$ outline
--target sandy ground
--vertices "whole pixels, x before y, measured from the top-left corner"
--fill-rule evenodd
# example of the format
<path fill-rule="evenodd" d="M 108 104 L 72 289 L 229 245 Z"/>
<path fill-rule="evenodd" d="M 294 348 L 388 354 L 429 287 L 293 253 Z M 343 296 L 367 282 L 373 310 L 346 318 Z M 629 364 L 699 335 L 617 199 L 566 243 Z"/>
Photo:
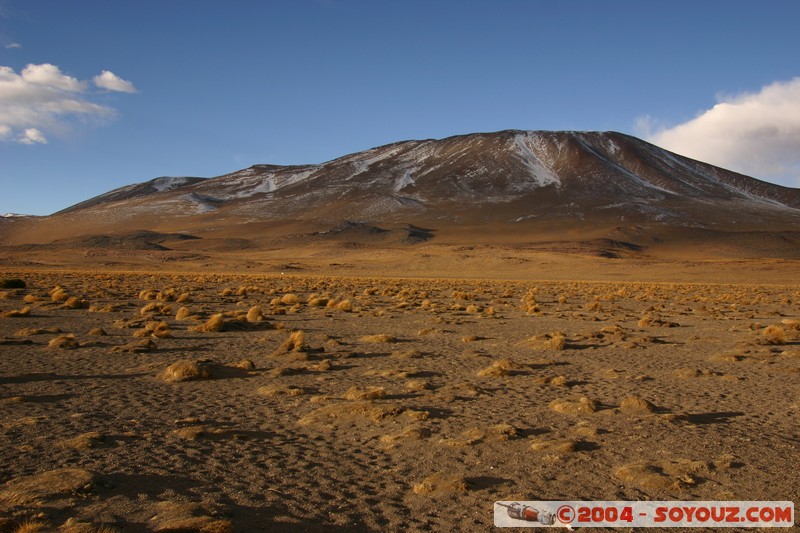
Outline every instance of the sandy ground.
<path fill-rule="evenodd" d="M 143 531 L 485 531 L 491 528 L 494 500 L 523 500 L 799 500 L 800 442 L 800 288 L 793 263 L 712 263 L 661 273 L 700 283 L 654 283 L 652 270 L 615 281 L 539 281 L 162 273 L 8 271 L 0 279 L 23 278 L 25 289 L 0 289 L 0 530 Z M 715 273 L 735 273 L 731 283 L 708 283 Z M 605 280 L 623 267 L 614 266 L 597 277 Z"/>

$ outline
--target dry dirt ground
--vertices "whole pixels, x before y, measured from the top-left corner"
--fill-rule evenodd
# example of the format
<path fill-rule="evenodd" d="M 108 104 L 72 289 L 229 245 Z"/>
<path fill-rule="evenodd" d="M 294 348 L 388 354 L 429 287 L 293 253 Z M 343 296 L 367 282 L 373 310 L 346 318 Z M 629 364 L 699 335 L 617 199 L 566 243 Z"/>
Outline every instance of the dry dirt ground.
<path fill-rule="evenodd" d="M 528 281 L 97 272 L 17 270 L 2 273 L 0 279 L 21 278 L 27 287 L 0 289 L 0 531 L 485 531 L 491 528 L 494 500 L 636 500 L 645 499 L 800 500 L 800 398 L 800 284 Z"/>

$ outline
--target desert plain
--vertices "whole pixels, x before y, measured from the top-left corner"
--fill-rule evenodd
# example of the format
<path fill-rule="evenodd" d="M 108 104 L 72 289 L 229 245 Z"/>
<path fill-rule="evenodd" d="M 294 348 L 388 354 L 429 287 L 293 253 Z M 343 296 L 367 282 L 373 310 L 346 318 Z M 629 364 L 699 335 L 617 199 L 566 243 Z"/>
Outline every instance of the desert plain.
<path fill-rule="evenodd" d="M 85 257 L 53 266 L 8 265 L 0 276 L 0 398 L 0 531 L 487 531 L 493 526 L 493 502 L 502 500 L 800 500 L 797 476 L 800 466 L 800 287 L 795 259 L 642 260 L 537 251 L 509 255 L 496 250 L 432 248 L 372 255 L 372 263 L 363 263 L 354 250 L 344 263 L 327 253 L 282 263 L 276 259 L 234 263 L 129 262 L 130 270 L 87 264 Z"/>

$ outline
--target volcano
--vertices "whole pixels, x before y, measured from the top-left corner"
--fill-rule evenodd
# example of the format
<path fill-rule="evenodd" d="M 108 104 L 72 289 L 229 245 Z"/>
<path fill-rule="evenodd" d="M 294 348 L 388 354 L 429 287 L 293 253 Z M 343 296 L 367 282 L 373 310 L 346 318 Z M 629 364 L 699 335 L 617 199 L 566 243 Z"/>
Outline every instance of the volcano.
<path fill-rule="evenodd" d="M 127 234 L 142 248 L 143 235 L 151 235 L 159 248 L 198 252 L 255 251 L 317 243 L 379 248 L 437 243 L 454 245 L 509 244 L 538 246 L 545 249 L 596 253 L 605 257 L 647 253 L 660 248 L 684 246 L 699 250 L 722 247 L 731 254 L 794 258 L 800 242 L 800 190 L 775 185 L 672 153 L 637 138 L 614 132 L 561 132 L 511 130 L 455 136 L 439 140 L 403 141 L 348 155 L 322 164 L 289 166 L 257 165 L 215 178 L 165 177 L 116 189 L 46 217 L 0 220 L 0 231 L 7 246 L 85 249 L 91 248 L 98 235 L 115 236 L 110 242 L 125 248 Z M 170 238 L 176 234 L 189 235 L 194 239 Z"/>

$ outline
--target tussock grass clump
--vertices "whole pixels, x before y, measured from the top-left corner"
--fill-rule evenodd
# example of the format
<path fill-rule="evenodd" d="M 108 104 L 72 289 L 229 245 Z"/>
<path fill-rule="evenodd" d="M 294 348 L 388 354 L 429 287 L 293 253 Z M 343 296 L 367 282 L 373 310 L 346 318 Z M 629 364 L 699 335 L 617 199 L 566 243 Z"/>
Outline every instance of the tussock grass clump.
<path fill-rule="evenodd" d="M 201 325 L 196 326 L 192 328 L 193 331 L 202 332 L 221 332 L 225 330 L 225 323 L 224 318 L 222 313 L 218 313 L 211 316 L 208 321 Z"/>
<path fill-rule="evenodd" d="M 19 310 L 11 310 L 6 312 L 2 314 L 3 317 L 10 318 L 14 318 L 27 317 L 31 316 L 31 309 L 28 305 Z"/>
<path fill-rule="evenodd" d="M 98 327 L 99 328 L 94 328 L 89 331 L 87 335 L 94 336 L 107 336 L 107 332 L 103 329 Z"/>
<path fill-rule="evenodd" d="M 134 337 L 144 337 L 167 338 L 172 336 L 169 324 L 163 321 L 152 321 L 147 323 L 143 329 L 135 331 L 133 334 Z"/>
<path fill-rule="evenodd" d="M 420 410 L 408 409 L 404 411 L 404 415 L 414 420 L 422 421 L 427 420 L 430 418 L 430 412 L 425 410 Z"/>
<path fill-rule="evenodd" d="M 63 332 L 60 328 L 24 328 L 15 332 L 15 336 L 32 336 L 44 334 L 58 334 Z"/>
<path fill-rule="evenodd" d="M 781 345 L 787 343 L 787 333 L 783 327 L 775 325 L 769 325 L 762 332 L 762 339 L 766 344 L 775 345 Z"/>
<path fill-rule="evenodd" d="M 332 369 L 333 365 L 330 359 L 324 359 L 320 361 L 315 365 L 310 365 L 306 366 L 307 369 L 318 372 L 326 372 Z"/>
<path fill-rule="evenodd" d="M 191 361 L 187 360 L 174 363 L 165 369 L 161 376 L 163 380 L 169 383 L 183 382 L 192 380 L 209 379 L 213 377 L 212 372 L 212 364 L 207 361 Z"/>
<path fill-rule="evenodd" d="M 181 438 L 189 440 L 198 440 L 204 437 L 211 436 L 215 431 L 216 430 L 203 425 L 192 425 L 181 427 L 173 431 L 173 434 Z M 223 431 L 218 429 L 216 431 Z"/>
<path fill-rule="evenodd" d="M 422 357 L 422 353 L 415 349 L 407 349 L 403 350 L 399 350 L 393 351 L 390 355 L 391 357 L 403 359 L 417 359 Z"/>
<path fill-rule="evenodd" d="M 57 286 L 50 291 L 51 301 L 56 303 L 60 302 L 64 302 L 69 299 L 70 295 L 65 289 L 59 286 Z"/>
<path fill-rule="evenodd" d="M 51 340 L 48 344 L 48 348 L 53 349 L 76 349 L 80 347 L 80 343 L 76 339 L 74 335 L 62 335 Z"/>
<path fill-rule="evenodd" d="M 248 359 L 243 359 L 229 366 L 243 370 L 255 370 L 256 366 L 252 360 Z"/>
<path fill-rule="evenodd" d="M 528 305 L 537 303 L 536 297 L 538 293 L 538 288 L 534 287 L 528 290 L 525 295 L 523 295 L 519 302 L 524 305 Z M 513 296 L 513 292 L 507 291 L 503 293 L 503 298 L 508 298 Z"/>
<path fill-rule="evenodd" d="M 711 371 L 704 369 L 700 369 L 692 367 L 683 367 L 674 370 L 671 374 L 676 378 L 685 379 L 697 378 L 704 377 L 708 377 L 714 375 Z"/>
<path fill-rule="evenodd" d="M 278 355 L 290 352 L 303 352 L 306 348 L 306 339 L 304 331 L 300 330 L 292 332 L 289 336 L 273 353 L 273 355 Z"/>
<path fill-rule="evenodd" d="M 230 520 L 217 518 L 221 511 L 211 508 L 210 504 L 203 504 L 179 501 L 165 501 L 156 504 L 156 514 L 151 520 L 152 531 L 170 532 L 185 531 L 194 531 L 202 533 L 231 533 L 235 530 Z"/>
<path fill-rule="evenodd" d="M 655 314 L 645 313 L 638 322 L 638 327 L 679 327 L 679 324 L 677 323 L 662 319 L 662 318 Z"/>
<path fill-rule="evenodd" d="M 625 483 L 647 490 L 658 491 L 662 490 L 681 491 L 692 485 L 696 485 L 698 481 L 696 474 L 708 472 L 708 466 L 705 462 L 679 459 L 660 463 L 638 462 L 622 466 L 614 471 L 614 476 Z"/>
<path fill-rule="evenodd" d="M 51 530 L 52 526 L 47 522 L 40 520 L 32 519 L 28 519 L 23 522 L 19 523 L 13 531 L 15 533 L 35 533 L 44 532 Z"/>
<path fill-rule="evenodd" d="M 603 307 L 600 301 L 599 300 L 595 300 L 595 301 L 589 303 L 584 306 L 584 309 L 588 311 L 597 312 L 601 312 L 603 311 Z"/>
<path fill-rule="evenodd" d="M 352 312 L 353 310 L 353 305 L 351 300 L 347 299 L 337 303 L 335 307 L 338 311 L 347 312 Z"/>
<path fill-rule="evenodd" d="M 100 447 L 106 442 L 106 436 L 102 433 L 97 431 L 93 431 L 82 434 L 70 439 L 65 440 L 61 442 L 63 446 L 80 450 Z"/>
<path fill-rule="evenodd" d="M 792 319 L 783 319 L 781 322 L 782 324 L 792 330 L 796 331 L 800 331 L 800 320 Z"/>
<path fill-rule="evenodd" d="M 264 316 L 261 307 L 256 305 L 251 307 L 248 311 L 246 317 L 247 322 L 253 323 L 258 322 L 264 320 Z"/>
<path fill-rule="evenodd" d="M 555 333 L 550 336 L 543 343 L 543 347 L 547 349 L 559 350 L 563 350 L 567 347 L 566 338 L 564 334 Z"/>
<path fill-rule="evenodd" d="M 90 302 L 87 300 L 79 298 L 75 296 L 71 296 L 62 304 L 62 308 L 69 309 L 88 309 L 90 306 Z"/>
<path fill-rule="evenodd" d="M 119 306 L 111 304 L 106 305 L 89 305 L 89 312 L 103 312 L 108 313 L 115 312 L 119 310 Z"/>
<path fill-rule="evenodd" d="M 26 506 L 43 503 L 49 500 L 68 498 L 74 495 L 87 493 L 93 489 L 95 482 L 95 474 L 80 468 L 63 468 L 15 478 L 5 484 L 3 498 L 15 504 Z"/>
<path fill-rule="evenodd" d="M 258 394 L 271 397 L 280 396 L 285 396 L 294 397 L 303 394 L 303 390 L 297 387 L 285 385 L 270 385 L 260 387 L 256 390 Z"/>
<path fill-rule="evenodd" d="M 406 382 L 404 386 L 407 390 L 414 391 L 422 391 L 431 389 L 429 382 L 425 380 L 421 379 L 413 379 Z"/>
<path fill-rule="evenodd" d="M 343 398 L 351 401 L 368 400 L 373 400 L 385 397 L 386 395 L 386 390 L 382 387 L 366 387 L 352 386 L 347 390 L 343 396 Z"/>
<path fill-rule="evenodd" d="M 470 428 L 461 433 L 458 437 L 446 438 L 439 439 L 439 444 L 455 448 L 471 446 L 476 444 L 482 441 L 486 435 L 484 431 L 478 428 Z"/>
<path fill-rule="evenodd" d="M 152 351 L 158 348 L 153 339 L 143 339 L 138 341 L 134 341 L 123 345 L 114 346 L 111 350 L 112 353 L 122 352 L 125 353 L 143 353 Z"/>
<path fill-rule="evenodd" d="M 653 404 L 646 400 L 637 396 L 628 396 L 620 403 L 620 411 L 629 414 L 646 414 L 651 413 L 655 410 L 655 406 Z"/>
<path fill-rule="evenodd" d="M 489 366 L 481 370 L 476 374 L 480 377 L 498 377 L 510 375 L 513 371 L 513 364 L 507 359 L 501 359 L 495 361 Z"/>
<path fill-rule="evenodd" d="M 433 497 L 464 493 L 468 490 L 468 485 L 466 480 L 463 476 L 443 473 L 435 473 L 425 478 L 422 482 L 414 485 L 412 489 L 414 494 L 430 496 Z"/>
<path fill-rule="evenodd" d="M 88 522 L 82 522 L 73 518 L 69 518 L 66 522 L 59 527 L 59 533 L 120 533 L 120 531 L 117 527 L 102 525 L 98 525 Z"/>
<path fill-rule="evenodd" d="M 370 335 L 362 336 L 360 339 L 361 342 L 370 343 L 391 343 L 396 342 L 396 338 L 390 335 L 384 334 L 376 334 L 374 335 Z"/>
<path fill-rule="evenodd" d="M 395 417 L 402 413 L 404 409 L 400 406 L 381 404 L 371 401 L 354 401 L 352 402 L 328 404 L 316 409 L 298 421 L 302 425 L 307 425 L 323 423 L 334 424 L 338 422 L 354 421 L 373 422 L 378 422 L 387 418 Z"/>
<path fill-rule="evenodd" d="M 557 399 L 552 401 L 548 406 L 554 411 L 563 414 L 575 415 L 590 414 L 597 411 L 597 402 L 586 397 L 582 397 L 577 400 L 563 399 Z"/>
<path fill-rule="evenodd" d="M 398 445 L 403 442 L 418 441 L 430 436 L 430 430 L 413 426 L 406 428 L 399 433 L 382 436 L 379 441 L 386 447 L 390 449 Z"/>
<path fill-rule="evenodd" d="M 566 334 L 557 331 L 557 332 L 550 333 L 534 336 L 522 342 L 535 349 L 556 350 L 565 350 L 568 346 Z"/>
<path fill-rule="evenodd" d="M 141 309 L 140 312 L 141 315 L 168 315 L 172 314 L 172 308 L 168 305 L 161 302 L 150 302 Z"/>
<path fill-rule="evenodd" d="M 519 429 L 511 424 L 505 423 L 495 425 L 488 427 L 488 433 L 496 439 L 494 440 L 506 441 L 518 436 L 519 436 Z"/>
<path fill-rule="evenodd" d="M 578 444 L 577 440 L 568 439 L 547 439 L 543 438 L 541 439 L 532 440 L 530 447 L 533 451 L 545 453 L 553 455 L 559 455 L 576 452 Z"/>
<path fill-rule="evenodd" d="M 557 376 L 552 376 L 537 378 L 537 383 L 556 386 L 568 386 L 568 381 L 566 377 L 562 375 Z"/>
<path fill-rule="evenodd" d="M 315 296 L 308 299 L 308 305 L 311 307 L 326 307 L 330 300 L 328 298 Z"/>
<path fill-rule="evenodd" d="M 191 313 L 189 309 L 186 306 L 179 308 L 175 316 L 175 319 L 181 321 L 186 319 L 190 317 Z"/>
<path fill-rule="evenodd" d="M 279 300 L 281 304 L 288 305 L 296 305 L 302 303 L 302 299 L 297 294 L 291 293 L 286 293 Z"/>
<path fill-rule="evenodd" d="M 148 300 L 155 300 L 158 295 L 158 291 L 150 289 L 145 289 L 140 291 L 138 295 L 139 299 L 147 301 Z"/>

